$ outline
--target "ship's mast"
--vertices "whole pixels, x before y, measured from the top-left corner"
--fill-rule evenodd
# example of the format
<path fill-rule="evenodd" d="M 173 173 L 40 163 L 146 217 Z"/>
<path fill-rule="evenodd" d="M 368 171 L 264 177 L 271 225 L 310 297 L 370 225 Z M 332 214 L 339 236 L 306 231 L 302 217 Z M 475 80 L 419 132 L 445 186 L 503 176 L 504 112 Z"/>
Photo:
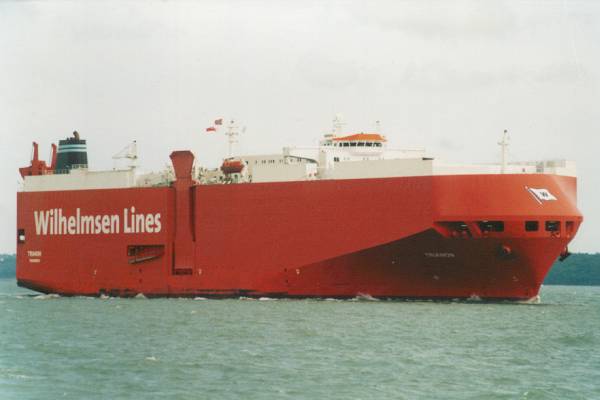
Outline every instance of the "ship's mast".
<path fill-rule="evenodd" d="M 507 154 L 509 143 L 508 131 L 504 129 L 503 133 L 502 140 L 497 144 L 501 146 L 501 172 L 503 175 L 506 171 L 507 161 Z"/>
<path fill-rule="evenodd" d="M 334 137 L 342 133 L 342 129 L 345 124 L 343 121 L 343 116 L 340 114 L 336 114 L 333 120 L 333 126 L 332 133 Z"/>
<path fill-rule="evenodd" d="M 238 142 L 237 138 L 239 134 L 238 132 L 238 128 L 235 124 L 235 120 L 231 119 L 228 126 L 226 131 L 225 134 L 228 138 L 228 157 L 232 157 L 233 145 Z"/>

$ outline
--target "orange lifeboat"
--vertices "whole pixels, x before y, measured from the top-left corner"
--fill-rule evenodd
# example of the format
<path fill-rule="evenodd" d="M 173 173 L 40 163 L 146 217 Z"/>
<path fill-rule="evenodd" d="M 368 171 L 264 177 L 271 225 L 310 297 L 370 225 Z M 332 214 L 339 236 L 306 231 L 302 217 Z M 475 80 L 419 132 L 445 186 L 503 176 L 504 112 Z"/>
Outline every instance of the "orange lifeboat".
<path fill-rule="evenodd" d="M 231 158 L 229 159 L 225 159 L 222 164 L 221 169 L 222 172 L 227 175 L 235 173 L 239 173 L 243 170 L 244 166 L 244 164 L 242 160 Z"/>

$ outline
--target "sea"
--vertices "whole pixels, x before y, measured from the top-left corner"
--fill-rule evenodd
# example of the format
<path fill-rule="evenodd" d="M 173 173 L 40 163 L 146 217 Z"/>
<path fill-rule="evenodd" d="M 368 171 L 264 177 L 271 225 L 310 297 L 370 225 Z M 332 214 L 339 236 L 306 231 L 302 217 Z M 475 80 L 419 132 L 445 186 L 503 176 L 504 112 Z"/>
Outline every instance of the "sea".
<path fill-rule="evenodd" d="M 190 299 L 167 299 L 71 298 L 39 294 L 17 287 L 14 280 L 0 280 L 0 399 L 420 399 L 600 399 L 600 287 L 543 286 L 538 304 L 492 303 L 477 301 L 446 302 L 377 300 L 366 296 L 350 300 L 319 299 L 315 300 L 233 299 L 222 300 Z"/>

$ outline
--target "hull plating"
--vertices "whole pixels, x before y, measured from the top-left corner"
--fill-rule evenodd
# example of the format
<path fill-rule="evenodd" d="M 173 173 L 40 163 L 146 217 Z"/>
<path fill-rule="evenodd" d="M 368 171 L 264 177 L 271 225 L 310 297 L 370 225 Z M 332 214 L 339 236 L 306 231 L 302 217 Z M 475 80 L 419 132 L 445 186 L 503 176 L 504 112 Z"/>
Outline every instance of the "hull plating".
<path fill-rule="evenodd" d="M 43 292 L 71 295 L 95 295 L 200 296 L 353 297 L 361 293 L 380 297 L 529 299 L 536 296 L 549 268 L 576 233 L 582 218 L 576 207 L 576 183 L 575 178 L 524 174 L 421 177 L 225 185 L 175 185 L 171 188 L 149 188 L 19 193 L 17 227 L 25 233 L 24 241 L 17 246 L 17 279 L 21 285 Z M 119 227 L 106 232 L 81 229 L 79 221 L 71 233 L 40 234 L 39 212 L 59 209 L 62 215 L 119 215 Z M 126 232 L 124 224 L 132 214 L 149 216 L 151 224 Z M 481 231 L 477 227 L 480 221 L 503 221 L 502 231 Z M 541 201 L 532 195 L 529 188 L 546 188 L 557 200 Z M 526 231 L 525 221 L 538 221 L 538 231 Z M 559 222 L 559 230 L 545 231 L 546 221 Z M 160 230 L 155 229 L 156 215 L 160 215 Z"/>

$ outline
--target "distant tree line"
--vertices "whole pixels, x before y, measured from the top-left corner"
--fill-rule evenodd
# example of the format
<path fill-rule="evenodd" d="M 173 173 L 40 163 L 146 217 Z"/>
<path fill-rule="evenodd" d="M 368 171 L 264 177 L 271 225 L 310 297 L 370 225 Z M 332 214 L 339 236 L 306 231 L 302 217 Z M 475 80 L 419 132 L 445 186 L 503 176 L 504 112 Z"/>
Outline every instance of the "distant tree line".
<path fill-rule="evenodd" d="M 600 253 L 591 254 L 583 253 L 577 253 L 572 255 L 562 262 L 556 261 L 546 278 L 543 284 L 552 285 L 600 285 Z"/>
<path fill-rule="evenodd" d="M 16 269 L 16 256 L 13 254 L 0 254 L 0 278 L 14 278 Z"/>
<path fill-rule="evenodd" d="M 556 261 L 544 282 L 547 285 L 600 285 L 600 253 L 591 254 L 583 253 L 572 254 L 572 255 L 563 262 Z M 15 278 L 16 256 L 13 254 L 0 254 L 0 278 Z"/>

